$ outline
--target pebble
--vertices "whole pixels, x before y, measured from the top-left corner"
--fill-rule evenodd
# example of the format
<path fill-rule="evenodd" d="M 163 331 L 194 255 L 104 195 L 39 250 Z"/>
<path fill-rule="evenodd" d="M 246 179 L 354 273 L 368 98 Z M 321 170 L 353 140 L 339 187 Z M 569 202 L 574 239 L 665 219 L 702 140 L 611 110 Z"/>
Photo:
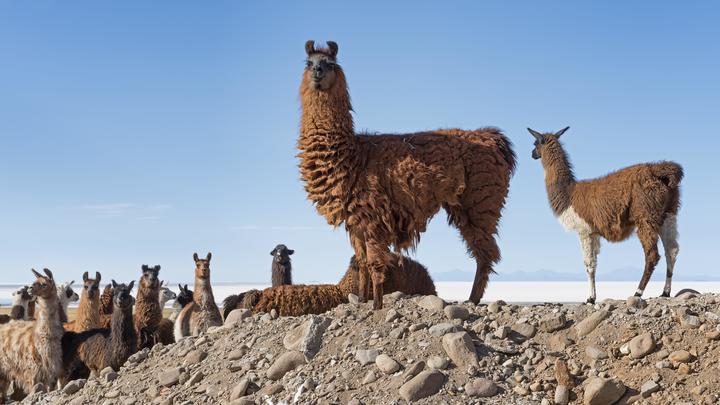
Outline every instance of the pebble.
<path fill-rule="evenodd" d="M 204 377 L 204 375 L 202 371 L 198 371 L 192 375 L 185 383 L 184 385 L 189 387 L 194 385 L 200 382 Z"/>
<path fill-rule="evenodd" d="M 475 347 L 470 336 L 467 332 L 458 332 L 454 333 L 450 333 L 443 336 L 442 345 L 448 356 L 458 368 L 467 369 L 470 365 L 479 368 L 479 365 Z"/>
<path fill-rule="evenodd" d="M 669 360 L 674 363 L 685 363 L 689 362 L 692 356 L 691 355 L 688 351 L 683 350 L 679 350 L 671 353 L 668 357 Z"/>
<path fill-rule="evenodd" d="M 355 294 L 352 293 L 348 294 L 348 302 L 353 305 L 358 305 L 359 303 L 359 297 Z"/>
<path fill-rule="evenodd" d="M 287 332 L 283 339 L 283 344 L 286 349 L 292 351 L 301 351 L 308 359 L 312 359 L 319 352 L 322 342 L 323 334 L 332 321 L 329 318 L 315 315 L 311 315 L 305 322 Z"/>
<path fill-rule="evenodd" d="M 583 399 L 585 405 L 603 405 L 612 404 L 619 400 L 624 395 L 626 388 L 623 383 L 618 380 L 594 377 L 587 380 Z"/>
<path fill-rule="evenodd" d="M 424 361 L 417 361 L 412 364 L 403 372 L 402 377 L 402 382 L 404 383 L 408 381 L 418 374 L 424 369 L 426 365 Z"/>
<path fill-rule="evenodd" d="M 588 357 L 594 360 L 599 360 L 608 358 L 608 354 L 603 350 L 598 347 L 593 345 L 588 345 L 585 350 Z"/>
<path fill-rule="evenodd" d="M 496 395 L 498 391 L 498 387 L 494 381 L 484 378 L 479 378 L 471 381 L 465 384 L 464 389 L 468 396 L 475 397 L 491 397 Z"/>
<path fill-rule="evenodd" d="M 198 350 L 193 350 L 188 353 L 185 357 L 185 364 L 190 365 L 194 365 L 199 363 L 207 357 L 207 353 L 203 350 L 197 349 Z"/>
<path fill-rule="evenodd" d="M 249 383 L 248 379 L 244 378 L 232 389 L 230 397 L 230 400 L 234 400 L 243 397 L 246 393 L 250 383 Z"/>
<path fill-rule="evenodd" d="M 469 317 L 469 313 L 468 309 L 462 306 L 458 305 L 447 305 L 444 309 L 445 316 L 449 319 L 456 319 L 465 320 Z"/>
<path fill-rule="evenodd" d="M 81 389 L 84 387 L 86 380 L 81 379 L 79 380 L 74 380 L 67 383 L 63 389 L 63 393 L 66 395 L 72 395 L 76 393 Z"/>
<path fill-rule="evenodd" d="M 582 337 L 587 335 L 593 331 L 601 322 L 609 316 L 609 311 L 601 309 L 595 312 L 581 321 L 575 325 L 575 329 L 578 337 Z"/>
<path fill-rule="evenodd" d="M 161 373 L 159 376 L 159 384 L 162 386 L 169 387 L 174 385 L 178 383 L 181 374 L 183 370 L 178 367 L 177 368 L 173 368 Z"/>
<path fill-rule="evenodd" d="M 387 323 L 393 322 L 395 320 L 400 318 L 400 314 L 394 308 L 390 308 L 386 314 L 385 321 Z"/>
<path fill-rule="evenodd" d="M 402 398 L 409 402 L 416 401 L 423 398 L 436 394 L 440 389 L 444 383 L 446 378 L 444 374 L 436 370 L 430 370 L 422 372 L 401 386 L 399 392 Z"/>
<path fill-rule="evenodd" d="M 233 326 L 242 323 L 244 319 L 252 317 L 252 312 L 248 309 L 235 309 L 229 313 L 224 322 L 224 325 Z"/>
<path fill-rule="evenodd" d="M 400 364 L 395 360 L 389 356 L 385 354 L 381 354 L 376 357 L 375 363 L 377 367 L 381 371 L 386 374 L 392 374 L 396 372 L 400 369 Z"/>
<path fill-rule="evenodd" d="M 373 370 L 369 370 L 368 372 L 363 379 L 362 384 L 364 385 L 369 384 L 376 381 L 377 380 L 377 376 Z"/>
<path fill-rule="evenodd" d="M 442 299 L 436 296 L 432 295 L 428 295 L 423 297 L 419 300 L 418 305 L 419 306 L 426 309 L 430 311 L 438 311 L 436 312 L 442 311 L 446 304 Z"/>
<path fill-rule="evenodd" d="M 563 313 L 559 313 L 559 314 L 547 316 L 540 320 L 539 324 L 540 330 L 547 333 L 551 333 L 557 331 L 561 329 L 566 325 L 567 321 Z"/>
<path fill-rule="evenodd" d="M 427 328 L 427 325 L 424 323 L 415 323 L 417 324 L 412 324 L 409 328 L 410 332 L 413 332 L 421 330 Z"/>
<path fill-rule="evenodd" d="M 449 323 L 441 323 L 431 326 L 429 330 L 431 335 L 439 337 L 452 332 L 457 332 L 462 329 L 455 324 Z"/>
<path fill-rule="evenodd" d="M 281 378 L 289 371 L 294 370 L 298 366 L 306 363 L 305 355 L 298 351 L 289 351 L 280 356 L 267 371 L 267 377 L 272 380 L 277 380 Z"/>
<path fill-rule="evenodd" d="M 427 364 L 429 368 L 434 369 L 443 370 L 447 368 L 449 364 L 449 360 L 447 358 L 439 356 L 432 356 L 427 360 Z"/>
<path fill-rule="evenodd" d="M 568 386 L 564 385 L 558 385 L 555 390 L 554 397 L 554 403 L 560 405 L 567 405 L 569 402 L 569 398 L 570 390 Z"/>
<path fill-rule="evenodd" d="M 626 306 L 630 308 L 642 309 L 647 307 L 647 302 L 643 299 L 640 297 L 635 296 L 631 296 L 627 298 L 626 302 Z"/>
<path fill-rule="evenodd" d="M 641 386 L 640 391 L 642 397 L 645 398 L 649 397 L 651 394 L 660 391 L 660 385 L 659 385 L 654 381 L 653 380 L 649 380 Z"/>
<path fill-rule="evenodd" d="M 499 339 L 503 339 L 507 338 L 511 330 L 512 329 L 508 326 L 501 326 L 497 328 L 493 334 L 493 336 L 494 336 Z"/>
<path fill-rule="evenodd" d="M 535 336 L 536 332 L 536 328 L 528 323 L 516 323 L 512 326 L 511 330 L 521 336 L 523 340 L 529 339 Z"/>
<path fill-rule="evenodd" d="M 362 366 L 369 364 L 374 363 L 376 359 L 379 354 L 379 349 L 368 349 L 366 350 L 362 349 L 360 350 L 356 350 L 355 354 L 355 358 L 359 361 Z"/>
<path fill-rule="evenodd" d="M 655 346 L 655 342 L 651 334 L 649 332 L 637 336 L 629 342 L 630 357 L 636 359 L 641 358 L 645 356 L 654 350 Z"/>

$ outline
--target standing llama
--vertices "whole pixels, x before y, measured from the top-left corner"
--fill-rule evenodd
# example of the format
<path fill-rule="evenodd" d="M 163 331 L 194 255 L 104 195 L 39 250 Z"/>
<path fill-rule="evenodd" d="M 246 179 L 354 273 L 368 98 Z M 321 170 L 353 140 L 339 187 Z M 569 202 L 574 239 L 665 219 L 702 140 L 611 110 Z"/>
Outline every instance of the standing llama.
<path fill-rule="evenodd" d="M 13 299 L 13 305 L 11 309 L 10 316 L 11 320 L 29 320 L 28 315 L 28 307 L 30 302 L 34 299 L 30 292 L 31 286 L 23 286 L 18 290 L 12 293 Z"/>
<path fill-rule="evenodd" d="M 113 301 L 114 307 L 112 315 L 111 327 L 109 329 L 101 328 L 89 330 L 79 333 L 68 332 L 62 337 L 63 357 L 63 362 L 65 370 L 64 382 L 82 378 L 88 378 L 89 373 L 96 375 L 107 366 L 117 371 L 137 349 L 137 337 L 134 324 L 132 311 L 134 299 L 131 295 L 131 291 L 134 285 L 134 280 L 127 284 L 118 284 L 112 280 L 114 294 Z"/>
<path fill-rule="evenodd" d="M 187 283 L 184 287 L 178 283 L 179 292 L 172 306 L 172 312 L 168 318 L 170 321 L 174 322 L 184 307 L 191 303 L 193 300 L 193 291 L 188 289 Z"/>
<path fill-rule="evenodd" d="M 159 304 L 161 309 L 166 307 L 167 302 L 168 302 L 177 298 L 176 294 L 169 288 L 165 286 L 164 287 L 164 282 L 161 282 L 160 287 L 159 300 Z"/>
<path fill-rule="evenodd" d="M 271 270 L 272 275 L 271 279 L 273 287 L 283 285 L 292 285 L 291 262 L 290 255 L 294 254 L 294 250 L 289 249 L 283 244 L 278 244 L 270 253 L 273 258 Z"/>
<path fill-rule="evenodd" d="M 187 305 L 180 313 L 175 321 L 174 328 L 174 336 L 176 342 L 186 336 L 194 336 L 206 331 L 210 327 L 222 325 L 222 319 L 218 308 L 215 302 L 211 286 L 210 277 L 210 261 L 212 256 L 209 252 L 204 260 L 199 258 L 196 252 L 193 257 L 196 266 L 195 273 L 195 285 L 194 289 L 193 302 Z"/>
<path fill-rule="evenodd" d="M 67 313 L 69 304 L 79 301 L 79 295 L 71 288 L 74 283 L 74 279 L 73 281 L 61 283 L 62 284 L 57 285 L 57 293 L 59 300 L 59 304 L 61 307 L 60 318 L 63 323 L 68 323 L 68 318 Z"/>
<path fill-rule="evenodd" d="M 89 272 L 83 273 L 83 286 L 77 312 L 76 318 L 73 325 L 73 332 L 81 332 L 100 327 L 100 294 L 99 287 L 101 279 L 101 274 L 97 271 L 94 279 L 89 278 Z"/>
<path fill-rule="evenodd" d="M 158 277 L 161 266 L 157 265 L 153 267 L 146 265 L 142 265 L 142 275 L 139 282 L 139 286 L 136 299 L 134 318 L 134 322 L 138 340 L 138 349 L 154 346 L 160 340 L 158 334 L 158 326 L 163 319 L 162 312 L 159 302 L 160 283 Z"/>
<path fill-rule="evenodd" d="M 0 403 L 5 404 L 5 397 L 9 383 L 14 382 L 16 387 L 27 394 L 36 384 L 41 383 L 50 389 L 55 388 L 63 369 L 61 341 L 64 331 L 59 315 L 60 308 L 53 275 L 48 269 L 44 269 L 45 276 L 33 270 L 36 280 L 32 285 L 31 292 L 37 299 L 36 321 L 14 321 L 0 326 L 0 345 L 4 349 L 0 351 Z"/>
<path fill-rule="evenodd" d="M 392 259 L 391 248 L 398 253 L 416 246 L 429 221 L 443 207 L 448 215 L 448 222 L 458 229 L 476 263 L 476 272 L 470 298 L 476 304 L 482 298 L 493 266 L 501 257 L 495 238 L 515 164 L 515 157 L 510 141 L 496 128 L 484 128 L 476 130 L 445 129 L 400 135 L 372 135 L 355 133 L 350 100 L 345 74 L 337 62 L 338 44 L 328 41 L 328 48 L 316 49 L 312 40 L 305 44 L 307 59 L 300 89 L 302 116 L 298 143 L 301 175 L 308 197 L 328 223 L 336 227 L 344 224 L 361 268 L 360 279 L 360 298 L 365 300 L 370 296 L 369 287 L 372 280 L 374 309 L 382 308 L 384 275 Z"/>
<path fill-rule="evenodd" d="M 551 209 L 565 229 L 578 233 L 590 286 L 588 303 L 594 303 L 596 298 L 595 275 L 600 244 L 600 236 L 613 243 L 627 239 L 636 230 L 645 254 L 645 269 L 635 296 L 641 296 L 660 258 L 657 247 L 658 239 L 662 240 L 666 255 L 667 273 L 662 297 L 670 297 L 673 269 L 679 250 L 677 239 L 677 217 L 680 201 L 680 185 L 683 175 L 682 166 L 672 162 L 647 163 L 630 166 L 597 179 L 576 181 L 570 161 L 559 139 L 570 127 L 566 127 L 556 133 L 540 133 L 528 128 L 535 140 L 532 158 L 541 160 L 544 169 L 546 188 Z"/>

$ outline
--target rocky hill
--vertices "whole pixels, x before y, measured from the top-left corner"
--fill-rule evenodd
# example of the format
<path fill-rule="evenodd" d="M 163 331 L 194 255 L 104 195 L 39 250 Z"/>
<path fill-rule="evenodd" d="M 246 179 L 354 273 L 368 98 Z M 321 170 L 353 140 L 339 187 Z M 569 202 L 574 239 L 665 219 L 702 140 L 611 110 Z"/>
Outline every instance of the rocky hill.
<path fill-rule="evenodd" d="M 687 293 L 671 299 L 650 298 L 646 301 L 632 297 L 625 301 L 605 301 L 596 305 L 575 304 L 511 305 L 500 302 L 477 306 L 467 303 L 449 305 L 435 296 L 407 297 L 397 293 L 384 297 L 385 309 L 373 312 L 368 304 L 357 304 L 355 299 L 323 315 L 279 319 L 272 314 L 252 315 L 237 309 L 224 325 L 200 337 L 188 338 L 168 347 L 157 346 L 134 355 L 118 373 L 108 370 L 87 381 L 72 381 L 61 391 L 34 394 L 25 400 L 32 403 L 93 404 L 400 404 L 412 401 L 421 404 L 536 404 L 569 403 L 596 404 L 720 404 L 720 295 Z"/>

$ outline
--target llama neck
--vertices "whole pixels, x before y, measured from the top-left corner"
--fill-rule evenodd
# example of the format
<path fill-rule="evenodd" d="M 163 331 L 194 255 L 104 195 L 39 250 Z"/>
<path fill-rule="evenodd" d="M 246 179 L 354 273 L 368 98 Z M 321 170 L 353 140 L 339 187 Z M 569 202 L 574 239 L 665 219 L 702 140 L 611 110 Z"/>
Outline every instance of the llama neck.
<path fill-rule="evenodd" d="M 95 299 L 90 299 L 85 291 L 83 291 L 78 308 L 78 312 L 79 316 L 77 321 L 84 330 L 86 330 L 98 327 L 100 323 L 99 298 L 97 294 Z"/>
<path fill-rule="evenodd" d="M 115 307 L 111 319 L 111 343 L 113 348 L 126 347 L 135 347 L 136 343 L 136 334 L 133 321 L 132 306 L 128 306 L 128 308 L 121 308 Z"/>
<path fill-rule="evenodd" d="M 206 309 L 215 306 L 214 298 L 209 278 L 205 279 L 200 278 L 196 277 L 195 282 L 195 289 L 193 293 L 193 301 L 202 309 Z"/>
<path fill-rule="evenodd" d="M 301 95 L 302 113 L 300 135 L 298 143 L 301 177 L 305 183 L 305 187 L 309 199 L 315 204 L 318 211 L 331 225 L 338 226 L 345 220 L 346 207 L 352 195 L 351 191 L 354 180 L 354 170 L 360 161 L 358 141 L 355 135 L 350 98 L 343 72 L 339 67 L 336 72 L 336 83 L 328 91 L 319 91 L 312 88 L 309 82 L 309 76 L 307 72 L 301 85 Z"/>
<path fill-rule="evenodd" d="M 571 204 L 572 196 L 576 182 L 572 167 L 567 155 L 559 141 L 555 140 L 550 140 L 548 145 L 543 149 L 542 158 L 542 163 L 544 168 L 546 189 L 550 205 L 555 215 L 557 216 L 563 213 Z"/>
<path fill-rule="evenodd" d="M 272 269 L 272 287 L 275 287 L 283 285 L 292 285 L 291 268 L 291 262 L 281 263 L 273 260 Z"/>
<path fill-rule="evenodd" d="M 64 331 L 60 317 L 60 307 L 57 296 L 53 295 L 46 299 L 38 298 L 36 305 L 35 318 L 36 316 L 35 329 L 35 335 L 39 337 L 41 340 L 45 340 L 60 339 L 64 333 Z"/>

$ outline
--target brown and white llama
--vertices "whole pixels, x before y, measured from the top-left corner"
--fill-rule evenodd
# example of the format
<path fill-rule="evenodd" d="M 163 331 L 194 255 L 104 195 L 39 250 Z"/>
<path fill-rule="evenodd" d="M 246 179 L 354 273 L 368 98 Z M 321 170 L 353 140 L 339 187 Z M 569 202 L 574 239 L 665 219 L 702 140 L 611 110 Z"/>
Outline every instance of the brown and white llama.
<path fill-rule="evenodd" d="M 593 303 L 596 298 L 595 275 L 600 244 L 600 237 L 612 242 L 623 241 L 636 231 L 645 254 L 645 269 L 635 294 L 641 297 L 660 258 L 657 247 L 658 239 L 662 240 L 666 255 L 667 271 L 662 297 L 669 297 L 674 266 L 679 250 L 677 239 L 677 216 L 680 203 L 680 183 L 683 177 L 682 167 L 676 163 L 667 161 L 634 165 L 593 180 L 576 181 L 567 153 L 558 139 L 570 128 L 566 127 L 556 133 L 540 133 L 528 128 L 535 140 L 532 158 L 541 160 L 544 169 L 546 188 L 551 209 L 565 229 L 578 233 L 590 286 L 587 302 Z"/>
<path fill-rule="evenodd" d="M 81 291 L 79 304 L 73 327 L 73 332 L 81 332 L 101 327 L 100 318 L 100 292 L 99 287 L 101 280 L 101 274 L 97 271 L 94 279 L 89 278 L 89 272 L 83 273 L 83 290 Z"/>
<path fill-rule="evenodd" d="M 89 374 L 96 375 L 106 367 L 110 367 L 117 371 L 131 355 L 137 351 L 137 336 L 133 319 L 133 305 L 134 299 L 131 294 L 134 284 L 133 280 L 128 284 L 118 284 L 113 280 L 113 308 L 111 328 L 98 328 L 85 331 L 79 333 L 69 332 L 62 337 L 63 361 L 65 372 L 63 378 L 64 382 L 82 378 L 88 378 Z"/>
<path fill-rule="evenodd" d="M 13 301 L 13 305 L 11 309 L 10 315 L 10 319 L 15 320 L 29 320 L 28 315 L 28 307 L 31 301 L 34 299 L 30 292 L 31 286 L 23 286 L 18 290 L 12 293 Z"/>
<path fill-rule="evenodd" d="M 73 290 L 72 286 L 74 283 L 74 279 L 73 281 L 61 283 L 62 284 L 57 285 L 57 293 L 59 300 L 59 305 L 61 306 L 60 317 L 63 323 L 68 322 L 67 312 L 70 303 L 78 302 L 79 298 L 78 294 Z"/>
<path fill-rule="evenodd" d="M 178 283 L 179 292 L 172 306 L 172 311 L 168 318 L 168 319 L 174 323 L 180 313 L 185 306 L 193 302 L 193 291 L 188 289 L 187 283 L 184 287 Z"/>
<path fill-rule="evenodd" d="M 179 341 L 182 337 L 189 336 L 195 336 L 205 331 L 210 327 L 222 325 L 222 319 L 218 308 L 215 302 L 211 286 L 210 275 L 210 261 L 212 256 L 209 252 L 204 260 L 199 258 L 196 252 L 193 257 L 196 266 L 195 271 L 195 285 L 194 289 L 193 302 L 187 305 L 180 313 L 175 321 L 174 328 L 174 333 L 175 341 Z"/>
<path fill-rule="evenodd" d="M 162 312 L 159 302 L 159 292 L 160 282 L 158 277 L 161 266 L 157 265 L 153 267 L 146 265 L 142 265 L 142 275 L 139 282 L 139 286 L 136 299 L 134 318 L 135 327 L 138 338 L 138 349 L 142 349 L 146 347 L 151 347 L 160 341 L 158 334 L 158 326 L 163 319 Z"/>
<path fill-rule="evenodd" d="M 36 384 L 41 383 L 50 389 L 55 387 L 63 369 L 62 364 L 62 352 L 61 341 L 64 331 L 59 315 L 60 310 L 56 288 L 52 272 L 44 268 L 44 276 L 32 269 L 36 279 L 31 288 L 31 293 L 37 297 L 36 321 L 14 321 L 0 326 L 0 392 L 0 403 L 5 403 L 5 396 L 10 383 L 14 382 L 16 388 L 26 393 L 30 392 Z"/>
<path fill-rule="evenodd" d="M 382 307 L 384 275 L 392 259 L 391 249 L 398 252 L 415 247 L 431 218 L 442 208 L 447 212 L 449 223 L 458 229 L 476 263 L 476 272 L 470 298 L 475 304 L 482 298 L 493 266 L 501 257 L 495 238 L 501 213 L 508 193 L 510 179 L 515 167 L 515 157 L 511 143 L 497 128 L 485 128 L 469 131 L 458 129 L 444 129 L 399 135 L 391 134 L 375 135 L 355 133 L 350 97 L 344 72 L 337 62 L 338 44 L 328 41 L 327 48 L 316 49 L 312 40 L 305 44 L 307 58 L 300 89 L 302 116 L 298 143 L 301 175 L 308 197 L 328 223 L 336 227 L 344 224 L 361 268 L 360 295 L 362 300 L 368 299 L 371 276 L 375 310 Z"/>
<path fill-rule="evenodd" d="M 290 255 L 294 254 L 294 250 L 288 248 L 283 244 L 278 244 L 270 253 L 273 258 L 271 269 L 271 277 L 272 287 L 283 285 L 292 285 L 292 272 Z"/>
<path fill-rule="evenodd" d="M 168 302 L 177 298 L 177 295 L 168 287 L 164 286 L 164 282 L 161 281 L 160 287 L 159 298 L 159 304 L 161 309 L 165 307 Z"/>

